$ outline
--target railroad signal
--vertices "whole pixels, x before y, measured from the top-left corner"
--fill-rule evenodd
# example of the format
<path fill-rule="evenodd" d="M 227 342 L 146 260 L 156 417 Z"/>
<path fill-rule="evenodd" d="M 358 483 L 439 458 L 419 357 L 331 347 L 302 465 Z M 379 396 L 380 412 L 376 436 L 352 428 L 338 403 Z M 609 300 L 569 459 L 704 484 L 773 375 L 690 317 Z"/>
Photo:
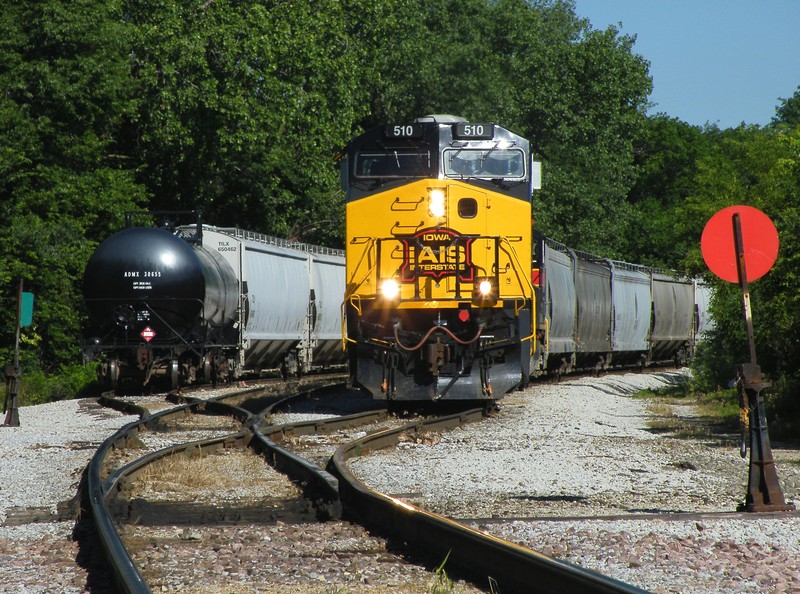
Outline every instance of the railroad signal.
<path fill-rule="evenodd" d="M 768 216 L 756 208 L 740 205 L 725 208 L 716 213 L 706 224 L 701 239 L 701 249 L 705 262 L 714 274 L 729 282 L 741 283 L 739 272 L 740 259 L 744 258 L 745 270 L 745 281 L 751 282 L 760 278 L 770 270 L 776 260 L 779 247 L 779 240 L 776 228 Z M 736 244 L 735 229 L 735 216 L 738 216 L 742 237 L 741 254 Z"/>
<path fill-rule="evenodd" d="M 752 207 L 740 205 L 726 208 L 719 211 L 706 223 L 701 239 L 701 248 L 705 262 L 716 275 L 729 282 L 738 282 L 742 288 L 744 313 L 750 351 L 751 365 L 757 366 L 749 287 L 748 282 L 758 280 L 771 269 L 777 257 L 779 245 L 777 230 L 769 217 L 759 210 Z"/>
<path fill-rule="evenodd" d="M 796 509 L 793 504 L 787 504 L 779 482 L 768 435 L 764 402 L 760 395 L 762 389 L 770 385 L 763 377 L 756 360 L 756 352 L 748 283 L 759 279 L 771 269 L 777 257 L 779 245 L 777 230 L 767 215 L 755 208 L 741 205 L 726 208 L 716 213 L 706 224 L 701 239 L 701 248 L 705 262 L 715 275 L 729 282 L 739 282 L 743 292 L 743 308 L 750 352 L 750 364 L 737 364 L 734 368 L 742 412 L 742 418 L 747 420 L 747 426 L 743 422 L 741 456 L 746 456 L 748 424 L 749 430 L 750 458 L 748 488 L 742 508 L 747 511 L 783 511 Z"/>

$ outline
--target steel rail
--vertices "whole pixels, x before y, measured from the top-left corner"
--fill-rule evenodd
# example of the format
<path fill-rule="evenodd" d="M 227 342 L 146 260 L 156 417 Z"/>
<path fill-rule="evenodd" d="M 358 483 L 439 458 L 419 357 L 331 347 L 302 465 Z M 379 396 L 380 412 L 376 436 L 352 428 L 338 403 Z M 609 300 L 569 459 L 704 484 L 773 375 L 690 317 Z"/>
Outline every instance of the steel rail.
<path fill-rule="evenodd" d="M 115 471 L 107 479 L 103 479 L 103 468 L 106 457 L 111 450 L 126 446 L 143 429 L 159 426 L 166 418 L 189 415 L 195 409 L 201 413 L 232 416 L 245 425 L 251 420 L 252 415 L 243 409 L 217 402 L 197 400 L 174 409 L 168 409 L 152 415 L 137 405 L 117 400 L 104 395 L 100 400 L 103 405 L 140 415 L 140 419 L 124 426 L 105 440 L 92 457 L 87 468 L 86 487 L 90 508 L 102 549 L 109 563 L 115 582 L 120 591 L 129 594 L 150 594 L 151 590 L 123 543 L 114 523 L 108 505 L 109 499 L 120 487 L 125 478 L 140 469 L 145 464 L 169 454 L 171 450 L 205 447 L 220 447 L 217 443 L 223 444 L 238 440 L 249 441 L 250 430 L 244 429 L 231 435 L 177 445 L 154 452 Z M 204 446 L 203 441 L 210 442 Z"/>
<path fill-rule="evenodd" d="M 243 408 L 225 403 L 224 400 L 252 392 L 258 392 L 260 388 L 247 388 L 230 395 L 225 395 L 207 400 L 171 393 L 167 399 L 185 404 L 153 414 L 137 404 L 113 398 L 106 394 L 99 397 L 100 404 L 128 414 L 137 414 L 141 418 L 122 427 L 103 442 L 90 461 L 87 468 L 86 485 L 89 504 L 102 550 L 108 561 L 116 584 L 120 591 L 129 594 L 150 594 L 151 590 L 123 543 L 114 523 L 108 504 L 110 497 L 123 488 L 127 478 L 148 464 L 177 451 L 193 448 L 217 448 L 232 444 L 249 446 L 269 460 L 268 453 L 273 451 L 255 429 L 257 423 L 262 422 L 266 414 L 277 409 L 314 396 L 336 387 L 324 386 L 305 391 L 279 400 L 268 407 L 260 415 L 254 415 Z M 104 479 L 103 473 L 106 456 L 114 449 L 124 447 L 134 440 L 141 430 L 157 428 L 167 419 L 193 414 L 194 413 L 232 416 L 242 423 L 242 430 L 225 436 L 179 444 L 153 452 L 120 468 Z M 308 463 L 307 467 L 296 461 L 281 464 L 299 482 L 307 481 L 322 491 L 326 497 L 338 500 L 337 481 L 326 472 Z M 284 451 L 274 455 L 275 459 L 299 458 Z M 320 472 L 319 477 L 315 478 L 314 468 Z"/>
<path fill-rule="evenodd" d="M 125 547 L 115 526 L 106 503 L 107 493 L 103 489 L 102 470 L 105 457 L 112 448 L 129 438 L 129 434 L 137 432 L 141 421 L 136 421 L 125 426 L 106 439 L 89 462 L 87 476 L 87 484 L 89 503 L 101 546 L 108 561 L 116 583 L 120 590 L 129 594 L 149 594 L 151 590 L 140 573 L 138 568 Z"/>
<path fill-rule="evenodd" d="M 340 428 L 353 426 L 359 414 L 336 418 L 278 425 L 267 425 L 269 416 L 281 410 L 288 409 L 300 402 L 314 398 L 329 396 L 345 388 L 346 384 L 342 382 L 315 387 L 278 400 L 267 407 L 251 421 L 253 436 L 251 447 L 266 458 L 270 465 L 301 486 L 304 496 L 313 502 L 318 509 L 330 515 L 339 515 L 338 509 L 332 511 L 331 506 L 338 506 L 338 482 L 330 473 L 279 445 L 288 435 L 306 435 L 325 430 L 332 431 Z"/>
<path fill-rule="evenodd" d="M 280 445 L 287 437 L 325 433 L 329 433 L 342 429 L 347 429 L 384 420 L 388 417 L 388 412 L 384 409 L 359 413 L 335 418 L 283 424 L 263 427 L 255 424 L 252 447 L 266 458 L 275 469 L 285 474 L 293 481 L 301 486 L 305 497 L 313 502 L 318 509 L 330 516 L 340 516 L 339 501 L 338 480 L 325 469 L 321 468 L 302 457 L 286 449 Z"/>
<path fill-rule="evenodd" d="M 350 458 L 397 444 L 402 435 L 445 429 L 483 418 L 483 409 L 476 409 L 464 413 L 416 423 L 371 434 L 340 447 L 331 459 L 328 470 L 339 479 L 339 490 L 341 505 L 346 513 L 366 523 L 387 531 L 415 548 L 423 550 L 438 559 L 447 559 L 466 573 L 479 579 L 491 579 L 502 594 L 519 594 L 577 592 L 589 594 L 642 594 L 646 591 L 596 572 L 554 558 L 466 526 L 448 518 L 423 510 L 400 499 L 370 489 L 350 471 L 346 462 Z"/>

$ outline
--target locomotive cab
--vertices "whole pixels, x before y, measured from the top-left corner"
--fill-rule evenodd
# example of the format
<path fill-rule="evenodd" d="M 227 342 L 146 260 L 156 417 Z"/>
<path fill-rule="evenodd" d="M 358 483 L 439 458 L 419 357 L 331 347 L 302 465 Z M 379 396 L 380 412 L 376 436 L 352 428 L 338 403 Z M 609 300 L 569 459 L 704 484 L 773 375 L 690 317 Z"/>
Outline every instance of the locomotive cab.
<path fill-rule="evenodd" d="M 429 116 L 410 123 L 375 127 L 350 143 L 342 168 L 342 181 L 346 191 L 346 245 L 345 337 L 353 380 L 378 398 L 420 400 L 459 399 L 495 399 L 528 379 L 533 346 L 534 299 L 531 278 L 531 193 L 539 178 L 539 165 L 531 159 L 528 141 L 495 124 L 473 123 L 451 116 Z"/>

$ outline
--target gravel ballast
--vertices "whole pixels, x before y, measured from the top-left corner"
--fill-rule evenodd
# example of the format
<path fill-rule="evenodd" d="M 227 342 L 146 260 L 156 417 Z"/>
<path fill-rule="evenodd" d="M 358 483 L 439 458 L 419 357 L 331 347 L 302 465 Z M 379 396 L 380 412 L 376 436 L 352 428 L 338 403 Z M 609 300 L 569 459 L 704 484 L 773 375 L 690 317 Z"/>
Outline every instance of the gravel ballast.
<path fill-rule="evenodd" d="M 590 568 L 657 593 L 707 594 L 800 592 L 800 518 L 796 513 L 763 515 L 733 513 L 746 494 L 749 460 L 740 458 L 735 435 L 697 433 L 684 438 L 654 430 L 647 401 L 631 396 L 643 388 L 659 388 L 682 380 L 685 371 L 566 380 L 558 384 L 538 384 L 505 397 L 499 414 L 491 420 L 426 439 L 406 442 L 395 452 L 379 452 L 350 462 L 357 475 L 376 488 L 558 558 Z M 76 560 L 80 551 L 71 534 L 75 520 L 58 521 L 59 511 L 76 496 L 81 474 L 101 441 L 135 418 L 98 406 L 94 400 L 82 399 L 20 409 L 20 428 L 0 428 L 0 592 L 87 592 L 87 573 Z M 800 451 L 772 443 L 779 477 L 787 501 L 800 501 Z M 690 407 L 672 407 L 667 425 L 691 425 L 697 419 Z M 44 520 L 15 526 L 18 509 L 40 509 Z M 684 519 L 681 512 L 706 514 Z"/>
<path fill-rule="evenodd" d="M 137 419 L 100 406 L 94 399 L 79 399 L 19 408 L 20 427 L 0 427 L 0 592 L 13 592 L 23 594 L 87 592 L 88 573 L 78 561 L 80 550 L 74 536 L 75 519 L 58 521 L 68 508 L 74 508 L 81 477 L 92 456 L 103 441 L 121 427 Z M 16 525 L 19 516 L 35 511 L 40 521 Z"/>
<path fill-rule="evenodd" d="M 630 397 L 644 388 L 660 388 L 682 380 L 686 371 L 574 379 L 547 385 L 535 385 L 505 397 L 500 414 L 488 422 L 464 427 L 432 439 L 405 443 L 395 451 L 378 452 L 349 462 L 354 472 L 370 486 L 436 512 L 468 521 L 477 528 L 658 593 L 706 594 L 800 592 L 800 517 L 796 514 L 774 514 L 767 517 L 733 513 L 746 494 L 749 459 L 741 459 L 734 435 L 676 437 L 651 429 L 647 400 Z M 797 501 L 800 488 L 800 451 L 772 445 L 786 502 Z M 671 424 L 692 423 L 691 408 L 675 407 Z M 681 513 L 707 513 L 705 517 L 680 520 Z"/>

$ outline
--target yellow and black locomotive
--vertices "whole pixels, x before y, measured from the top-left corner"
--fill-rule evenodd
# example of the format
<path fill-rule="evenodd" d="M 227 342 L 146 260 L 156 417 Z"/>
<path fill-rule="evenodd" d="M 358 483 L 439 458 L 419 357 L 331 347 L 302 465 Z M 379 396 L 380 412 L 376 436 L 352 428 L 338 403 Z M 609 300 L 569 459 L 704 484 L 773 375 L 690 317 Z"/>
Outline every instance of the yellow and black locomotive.
<path fill-rule="evenodd" d="M 342 179 L 346 192 L 346 246 L 345 337 L 353 380 L 378 398 L 410 400 L 471 399 L 495 400 L 514 387 L 527 382 L 536 343 L 534 339 L 535 299 L 531 275 L 532 233 L 531 196 L 540 176 L 539 164 L 531 158 L 529 141 L 493 123 L 474 123 L 452 116 L 428 116 L 409 123 L 377 127 L 352 140 L 342 164 Z"/>

